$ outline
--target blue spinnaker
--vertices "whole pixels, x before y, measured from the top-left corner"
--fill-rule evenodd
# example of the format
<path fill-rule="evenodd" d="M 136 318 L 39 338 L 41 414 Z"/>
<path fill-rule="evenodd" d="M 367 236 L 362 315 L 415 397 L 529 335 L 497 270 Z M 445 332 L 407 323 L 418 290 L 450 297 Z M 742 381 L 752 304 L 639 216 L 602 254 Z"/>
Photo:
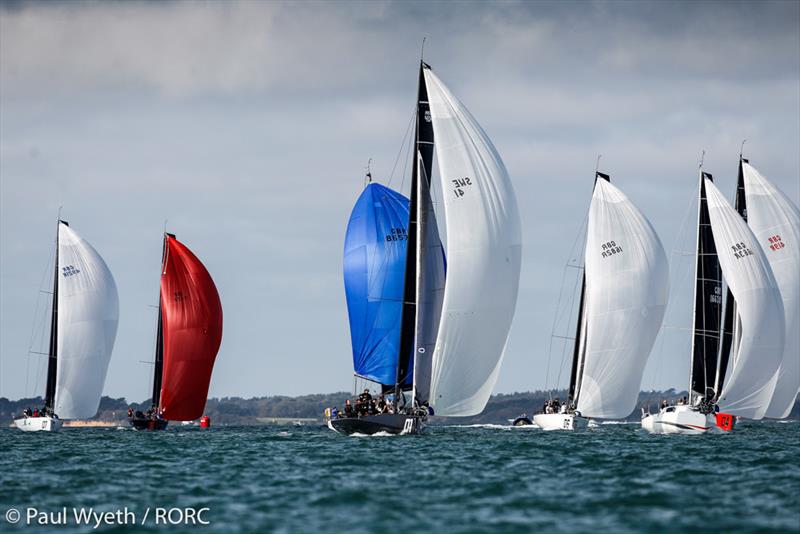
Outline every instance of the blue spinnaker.
<path fill-rule="evenodd" d="M 394 385 L 396 380 L 407 242 L 407 228 L 409 217 L 409 200 L 399 193 L 377 183 L 370 183 L 364 190 L 355 204 L 348 224 L 344 249 L 344 279 L 350 326 L 354 369 L 356 374 L 384 385 Z M 409 385 L 413 375 L 409 373 Z"/>

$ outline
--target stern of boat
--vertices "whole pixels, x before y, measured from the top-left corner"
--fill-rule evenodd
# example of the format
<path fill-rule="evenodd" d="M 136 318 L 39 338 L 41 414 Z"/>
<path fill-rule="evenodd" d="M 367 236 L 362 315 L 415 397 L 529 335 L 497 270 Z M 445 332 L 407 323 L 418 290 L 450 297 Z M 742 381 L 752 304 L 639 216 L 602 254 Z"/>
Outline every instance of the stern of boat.
<path fill-rule="evenodd" d="M 35 431 L 58 432 L 62 427 L 64 422 L 60 419 L 47 416 L 45 417 L 25 417 L 19 418 L 14 421 L 17 428 L 23 431 L 31 432 Z"/>

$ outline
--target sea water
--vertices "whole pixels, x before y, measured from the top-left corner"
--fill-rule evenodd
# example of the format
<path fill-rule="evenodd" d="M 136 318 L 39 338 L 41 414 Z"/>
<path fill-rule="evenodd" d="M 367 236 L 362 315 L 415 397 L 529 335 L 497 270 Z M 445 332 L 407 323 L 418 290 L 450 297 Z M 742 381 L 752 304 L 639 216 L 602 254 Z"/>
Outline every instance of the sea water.
<path fill-rule="evenodd" d="M 602 425 L 579 432 L 545 432 L 532 428 L 514 428 L 497 425 L 428 427 L 422 436 L 348 437 L 336 434 L 321 425 L 195 428 L 173 425 L 165 432 L 143 432 L 120 427 L 65 429 L 58 433 L 25 433 L 11 429 L 0 429 L 0 531 L 32 532 L 49 529 L 55 532 L 96 531 L 171 531 L 188 529 L 211 532 L 515 532 L 675 532 L 688 530 L 797 532 L 800 527 L 800 423 L 748 422 L 729 435 L 659 436 L 645 434 L 637 424 Z"/>

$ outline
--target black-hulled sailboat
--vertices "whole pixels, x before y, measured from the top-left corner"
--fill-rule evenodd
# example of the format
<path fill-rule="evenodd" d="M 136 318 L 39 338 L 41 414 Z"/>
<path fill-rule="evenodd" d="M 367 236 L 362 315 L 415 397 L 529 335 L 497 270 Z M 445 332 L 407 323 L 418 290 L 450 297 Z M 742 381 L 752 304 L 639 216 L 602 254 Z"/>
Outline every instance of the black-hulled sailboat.
<path fill-rule="evenodd" d="M 214 363 L 222 339 L 222 308 L 216 287 L 206 268 L 195 255 L 172 234 L 164 233 L 160 289 L 151 408 L 145 412 L 129 410 L 129 421 L 136 429 L 165 430 L 169 420 L 190 421 L 197 419 L 203 414 Z"/>
<path fill-rule="evenodd" d="M 67 222 L 59 219 L 57 225 L 52 301 L 45 400 L 43 409 L 26 410 L 22 417 L 15 419 L 15 425 L 23 431 L 58 431 L 66 419 L 85 419 L 93 417 L 97 412 L 117 331 L 119 310 L 117 288 L 113 277 L 104 260 L 90 244 L 68 226 Z"/>
<path fill-rule="evenodd" d="M 358 406 L 356 413 L 331 413 L 327 420 L 329 428 L 345 434 L 418 433 L 428 414 L 462 416 L 478 414 L 484 408 L 497 377 L 517 297 L 520 263 L 520 225 L 515 196 L 506 170 L 492 143 L 475 120 L 425 63 L 421 61 L 415 115 L 410 198 L 379 184 L 369 182 L 352 211 L 345 242 L 344 275 L 356 377 L 371 382 L 386 399 L 380 412 L 367 401 Z M 434 150 L 438 158 L 439 211 L 434 210 L 432 173 Z M 447 262 L 439 234 L 437 218 L 443 211 L 447 233 Z"/>

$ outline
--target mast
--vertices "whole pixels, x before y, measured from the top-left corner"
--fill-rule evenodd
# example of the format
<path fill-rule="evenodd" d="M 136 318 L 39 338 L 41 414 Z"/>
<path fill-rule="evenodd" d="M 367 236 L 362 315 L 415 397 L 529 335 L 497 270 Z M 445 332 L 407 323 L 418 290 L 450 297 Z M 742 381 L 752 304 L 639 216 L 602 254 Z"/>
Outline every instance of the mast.
<path fill-rule="evenodd" d="M 63 221 L 59 218 L 57 225 L 56 246 L 54 266 L 53 296 L 52 305 L 51 324 L 50 339 L 48 356 L 48 367 L 45 398 L 45 407 L 48 411 L 53 412 L 54 406 L 56 388 L 57 370 L 57 349 L 58 327 L 58 300 L 59 278 L 59 249 L 60 227 L 62 223 L 68 225 L 67 221 Z"/>
<path fill-rule="evenodd" d="M 735 352 L 735 343 L 737 326 L 738 322 L 737 317 L 736 303 L 732 293 L 728 287 L 725 303 L 721 345 L 714 388 L 715 396 L 718 397 L 721 391 L 731 354 Z M 743 163 L 750 162 L 740 155 L 734 208 L 747 223 L 746 199 L 743 172 Z"/>
<path fill-rule="evenodd" d="M 583 341 L 583 335 L 586 330 L 584 322 L 585 295 L 586 285 L 585 260 L 584 265 L 579 305 L 579 313 L 577 322 L 569 390 L 568 401 L 576 406 L 580 390 L 580 384 L 583 374 L 585 347 Z M 610 175 L 596 171 L 595 176 L 595 185 L 598 177 L 610 182 Z"/>
<path fill-rule="evenodd" d="M 698 220 L 693 318 L 693 328 L 689 387 L 690 405 L 694 394 L 704 397 L 708 396 L 708 389 L 714 386 L 717 370 L 717 359 L 719 354 L 722 299 L 722 277 L 711 226 L 706 197 L 705 178 L 713 181 L 712 175 L 701 170 L 700 175 L 698 210 Z"/>
<path fill-rule="evenodd" d="M 154 371 L 152 397 L 152 405 L 157 408 L 160 403 L 160 398 L 163 375 L 163 321 L 161 291 L 159 283 L 159 299 L 157 331 L 154 365 Z M 174 234 L 170 234 L 165 232 L 163 242 L 161 272 L 161 277 L 163 277 L 165 270 L 167 247 L 167 240 L 171 237 L 175 238 Z"/>
<path fill-rule="evenodd" d="M 431 67 L 421 60 L 419 72 L 417 106 L 414 143 L 411 187 L 409 211 L 408 236 L 400 335 L 398 362 L 394 395 L 394 405 L 396 409 L 398 399 L 411 370 L 412 358 L 416 334 L 418 287 L 418 274 L 417 270 L 420 253 L 419 249 L 422 242 L 419 233 L 419 208 L 423 201 L 419 198 L 422 191 L 428 191 L 429 187 L 420 187 L 420 180 L 428 180 L 432 170 L 434 136 L 427 90 L 424 77 L 424 70 Z"/>

